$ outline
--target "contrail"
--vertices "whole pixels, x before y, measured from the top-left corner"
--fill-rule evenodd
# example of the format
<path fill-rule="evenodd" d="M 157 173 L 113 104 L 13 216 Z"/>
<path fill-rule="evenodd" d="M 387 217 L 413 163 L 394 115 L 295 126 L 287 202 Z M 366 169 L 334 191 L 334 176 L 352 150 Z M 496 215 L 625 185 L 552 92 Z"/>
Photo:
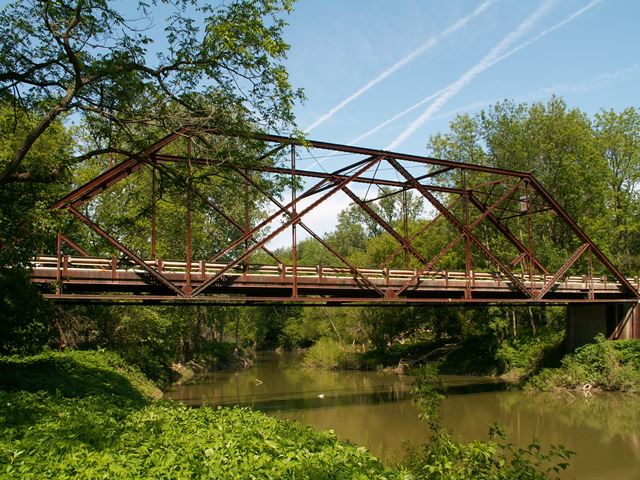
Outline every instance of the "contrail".
<path fill-rule="evenodd" d="M 546 0 L 542 5 L 535 10 L 532 14 L 519 24 L 517 28 L 505 36 L 483 59 L 468 70 L 457 80 L 448 86 L 443 91 L 428 108 L 395 139 L 385 148 L 388 150 L 395 149 L 405 141 L 419 128 L 444 106 L 446 102 L 457 94 L 479 74 L 493 65 L 496 61 L 512 43 L 530 30 L 536 23 L 549 9 L 554 0 Z"/>
<path fill-rule="evenodd" d="M 414 110 L 418 108 L 424 104 L 430 101 L 445 91 L 445 89 L 441 89 L 430 95 L 426 97 L 417 103 L 397 114 L 383 122 L 359 136 L 350 141 L 349 144 L 355 144 L 367 137 L 375 133 L 389 124 L 404 116 Z"/>
<path fill-rule="evenodd" d="M 519 45 L 513 49 L 496 59 L 494 63 L 497 63 L 507 58 L 523 48 L 524 48 L 536 42 L 540 39 L 574 20 L 581 15 L 603 1 L 604 0 L 594 0 L 582 8 L 578 10 L 562 21 L 543 31 L 529 40 Z"/>
<path fill-rule="evenodd" d="M 488 66 L 492 66 L 516 53 L 520 50 L 536 42 L 542 38 L 565 25 L 603 1 L 604 0 L 595 0 L 572 14 L 560 22 L 541 32 L 529 40 L 519 45 L 496 59 Z M 368 137 L 393 122 L 397 120 L 443 93 L 445 89 L 442 89 L 426 97 L 410 107 L 397 114 L 352 140 L 348 143 L 354 144 Z"/>
<path fill-rule="evenodd" d="M 509 98 L 515 102 L 522 102 L 533 101 L 547 97 L 551 94 L 576 93 L 585 93 L 594 90 L 613 85 L 621 79 L 630 76 L 636 76 L 640 74 L 640 65 L 634 64 L 626 68 L 611 72 L 602 73 L 585 81 L 571 84 L 562 83 L 538 89 L 531 92 Z M 469 111 L 476 110 L 493 105 L 505 99 L 503 98 L 495 97 L 491 99 L 474 102 L 440 114 L 432 118 L 445 118 Z"/>
<path fill-rule="evenodd" d="M 319 118 L 304 130 L 309 132 L 328 120 L 340 110 L 390 75 L 404 66 L 413 60 L 418 56 L 435 45 L 441 39 L 453 33 L 462 28 L 473 19 L 479 15 L 498 0 L 487 0 L 470 14 L 457 21 L 455 24 L 448 28 L 438 37 L 432 37 L 406 56 L 363 86 L 355 92 Z"/>

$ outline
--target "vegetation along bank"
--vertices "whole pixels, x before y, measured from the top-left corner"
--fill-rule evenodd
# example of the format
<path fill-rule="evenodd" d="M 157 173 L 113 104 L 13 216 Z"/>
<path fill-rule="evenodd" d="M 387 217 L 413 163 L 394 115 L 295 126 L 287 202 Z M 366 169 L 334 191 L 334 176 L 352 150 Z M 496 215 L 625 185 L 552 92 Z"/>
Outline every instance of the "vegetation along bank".
<path fill-rule="evenodd" d="M 159 390 L 139 370 L 126 364 L 118 355 L 103 351 L 44 352 L 34 356 L 4 356 L 0 361 L 0 478 L 12 479 L 185 478 L 245 479 L 250 478 L 331 479 L 447 479 L 477 478 L 506 479 L 518 478 L 545 479 L 565 468 L 570 451 L 554 447 L 547 452 L 536 445 L 516 450 L 507 443 L 498 427 L 491 428 L 492 439 L 486 442 L 459 443 L 440 424 L 436 409 L 439 398 L 428 371 L 417 384 L 415 393 L 433 435 L 428 445 L 414 447 L 406 465 L 389 469 L 363 448 L 340 442 L 332 432 L 318 432 L 293 422 L 278 420 L 245 408 L 190 408 L 176 403 L 158 400 Z"/>

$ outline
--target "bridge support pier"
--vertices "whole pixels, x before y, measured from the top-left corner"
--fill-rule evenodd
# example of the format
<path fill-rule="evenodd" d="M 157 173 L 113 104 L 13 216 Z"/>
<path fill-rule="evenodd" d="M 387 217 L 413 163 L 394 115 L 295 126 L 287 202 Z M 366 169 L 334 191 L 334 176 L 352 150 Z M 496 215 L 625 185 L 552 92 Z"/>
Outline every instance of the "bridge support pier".
<path fill-rule="evenodd" d="M 602 334 L 608 338 L 617 339 L 640 338 L 640 304 L 614 303 L 616 304 L 570 304 L 567 308 L 567 323 L 566 346 L 569 351 L 588 343 L 592 343 L 595 335 Z"/>

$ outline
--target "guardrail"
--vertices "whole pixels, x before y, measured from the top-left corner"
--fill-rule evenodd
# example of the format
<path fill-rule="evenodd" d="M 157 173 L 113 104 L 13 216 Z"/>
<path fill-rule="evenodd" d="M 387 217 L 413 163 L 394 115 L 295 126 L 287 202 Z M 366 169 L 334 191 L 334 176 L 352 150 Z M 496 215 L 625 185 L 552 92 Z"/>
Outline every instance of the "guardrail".
<path fill-rule="evenodd" d="M 135 264 L 113 258 L 102 258 L 78 256 L 39 256 L 31 262 L 35 277 L 40 273 L 56 271 L 56 278 L 66 278 L 81 277 L 83 272 L 94 271 L 111 272 L 111 278 L 116 279 L 122 273 L 146 274 L 146 272 Z M 162 274 L 179 274 L 185 276 L 189 272 L 193 280 L 205 280 L 208 276 L 218 274 L 227 264 L 201 261 L 188 264 L 184 261 L 164 260 L 158 259 L 145 262 Z M 447 283 L 451 281 L 469 281 L 473 287 L 480 283 L 506 286 L 510 283 L 506 276 L 498 272 L 481 272 L 471 271 L 468 279 L 465 272 L 441 270 L 425 271 L 417 276 L 416 284 L 423 280 L 441 280 Z M 246 275 L 272 277 L 279 277 L 284 281 L 293 277 L 294 269 L 291 265 L 260 265 L 254 264 L 245 266 L 241 264 L 226 272 L 226 276 L 241 276 Z M 351 269 L 345 267 L 319 266 L 296 266 L 296 278 L 355 278 Z M 558 287 L 580 284 L 589 289 L 605 290 L 609 288 L 616 288 L 620 285 L 613 277 L 607 276 L 591 277 L 585 275 L 564 277 L 555 282 Z M 382 280 L 386 282 L 406 280 L 416 277 L 417 271 L 413 269 L 375 268 L 358 268 L 358 272 L 371 280 Z M 528 284 L 544 285 L 553 279 L 551 275 L 531 275 L 519 273 L 514 275 L 523 282 Z M 640 290 L 640 276 L 626 278 L 630 283 Z"/>

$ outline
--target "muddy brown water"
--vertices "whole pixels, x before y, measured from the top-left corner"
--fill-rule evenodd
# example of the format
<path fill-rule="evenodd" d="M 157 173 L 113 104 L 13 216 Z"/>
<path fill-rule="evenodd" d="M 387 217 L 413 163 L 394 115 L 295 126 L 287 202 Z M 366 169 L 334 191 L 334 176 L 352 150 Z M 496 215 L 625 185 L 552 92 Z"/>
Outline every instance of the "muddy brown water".
<path fill-rule="evenodd" d="M 253 367 L 237 372 L 215 372 L 200 378 L 196 382 L 173 387 L 165 396 L 190 405 L 239 405 L 248 406 L 279 418 L 298 421 L 320 430 L 332 430 L 342 439 L 364 446 L 390 466 L 401 461 L 407 442 L 416 445 L 428 442 L 429 432 L 425 424 L 418 419 L 419 411 L 408 394 L 412 378 L 391 373 L 343 371 L 337 372 L 303 368 L 297 354 L 260 353 Z M 590 398 L 579 394 L 564 394 L 531 393 L 506 389 L 504 385 L 490 378 L 442 376 L 450 392 L 440 406 L 444 425 L 464 441 L 487 438 L 488 427 L 496 422 L 506 431 L 509 441 L 524 447 L 536 438 L 544 445 L 561 444 L 576 452 L 562 478 L 591 479 L 640 479 L 640 397 L 620 394 L 599 394 Z"/>

